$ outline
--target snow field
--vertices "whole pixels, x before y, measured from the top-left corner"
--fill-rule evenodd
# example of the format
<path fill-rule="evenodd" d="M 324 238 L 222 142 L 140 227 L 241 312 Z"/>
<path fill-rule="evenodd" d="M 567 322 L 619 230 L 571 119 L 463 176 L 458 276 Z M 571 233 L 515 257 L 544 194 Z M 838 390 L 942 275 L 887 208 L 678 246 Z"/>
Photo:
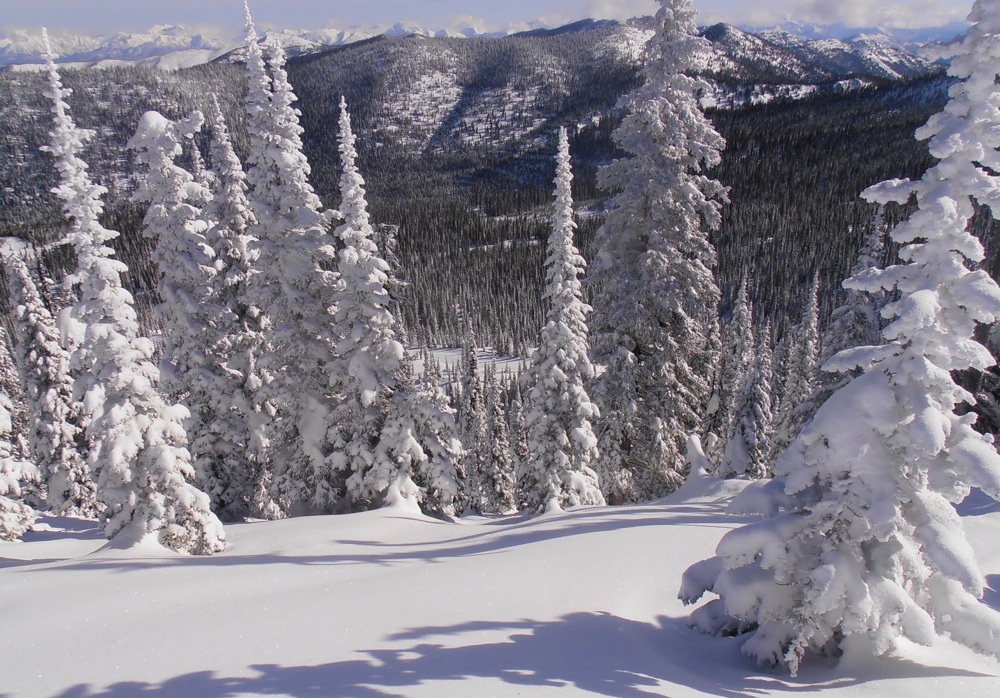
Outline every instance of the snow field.
<path fill-rule="evenodd" d="M 702 477 L 661 502 L 635 506 L 588 508 L 537 517 L 472 517 L 447 524 L 396 507 L 358 514 L 229 525 L 229 549 L 213 557 L 179 556 L 145 540 L 128 547 L 107 545 L 89 521 L 45 518 L 23 543 L 0 543 L 0 611 L 7 640 L 0 680 L 0 695 L 16 697 L 235 696 L 415 696 L 420 697 L 585 695 L 670 697 L 779 695 L 818 690 L 840 696 L 931 698 L 959 690 L 964 698 L 992 698 L 1000 684 L 1000 665 L 944 639 L 929 648 L 911 646 L 887 659 L 851 655 L 839 663 L 809 663 L 794 680 L 784 672 L 760 669 L 739 654 L 740 639 L 703 636 L 685 626 L 687 611 L 675 597 L 683 569 L 708 555 L 724 533 L 749 519 L 725 516 L 725 505 L 740 483 Z M 993 544 L 1000 532 L 1000 511 L 963 519 L 992 587 L 986 599 L 1000 607 L 1000 554 Z"/>

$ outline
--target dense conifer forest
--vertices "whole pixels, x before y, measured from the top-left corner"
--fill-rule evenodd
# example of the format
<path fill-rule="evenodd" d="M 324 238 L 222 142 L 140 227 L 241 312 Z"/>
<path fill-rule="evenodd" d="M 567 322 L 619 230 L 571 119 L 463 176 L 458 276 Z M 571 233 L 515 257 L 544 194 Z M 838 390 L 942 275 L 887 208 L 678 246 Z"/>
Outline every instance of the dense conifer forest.
<path fill-rule="evenodd" d="M 635 60 L 595 48 L 616 38 L 613 27 L 583 25 L 563 32 L 480 41 L 384 37 L 289 61 L 289 76 L 298 96 L 314 187 L 328 205 L 336 203 L 335 102 L 342 93 L 352 108 L 359 135 L 359 163 L 366 177 L 374 222 L 394 227 L 405 293 L 404 324 L 417 345 L 458 345 L 470 323 L 482 343 L 512 354 L 531 345 L 542 323 L 541 274 L 555 126 L 570 125 L 581 250 L 588 258 L 606 197 L 596 185 L 596 170 L 617 155 L 610 136 L 622 117 L 614 105 L 639 79 Z M 712 235 L 719 254 L 718 277 L 727 309 L 747 272 L 754 304 L 779 332 L 797 320 L 801 296 L 815 268 L 819 268 L 823 314 L 833 307 L 874 211 L 856 195 L 870 181 L 921 174 L 933 161 L 911 133 L 944 104 L 949 77 L 934 74 L 897 81 L 881 80 L 863 89 L 707 112 L 728 145 L 716 176 L 732 189 L 721 229 Z M 197 107 L 207 112 L 207 95 L 215 94 L 232 128 L 236 151 L 244 156 L 248 143 L 241 103 L 244 86 L 240 64 L 219 62 L 168 75 L 141 68 L 65 72 L 73 107 L 85 127 L 100 126 L 92 150 L 95 175 L 112 189 L 106 213 L 109 223 L 124 233 L 116 243 L 142 296 L 154 289 L 148 243 L 137 236 L 143 209 L 128 199 L 136 183 L 133 155 L 122 147 L 142 112 L 154 108 L 175 119 Z M 55 177 L 38 148 L 47 141 L 47 122 L 39 75 L 0 73 L 0 100 L 8 156 L 0 167 L 2 233 L 42 242 L 51 240 L 62 223 L 53 217 L 49 190 Z M 750 77 L 766 85 L 790 78 L 777 68 L 744 63 L 714 78 L 738 86 Z M 462 90 L 443 118 L 436 85 L 416 87 L 427 74 L 447 74 Z M 828 72 L 800 74 L 801 81 L 844 77 Z M 524 103 L 503 103 L 514 95 Z"/>

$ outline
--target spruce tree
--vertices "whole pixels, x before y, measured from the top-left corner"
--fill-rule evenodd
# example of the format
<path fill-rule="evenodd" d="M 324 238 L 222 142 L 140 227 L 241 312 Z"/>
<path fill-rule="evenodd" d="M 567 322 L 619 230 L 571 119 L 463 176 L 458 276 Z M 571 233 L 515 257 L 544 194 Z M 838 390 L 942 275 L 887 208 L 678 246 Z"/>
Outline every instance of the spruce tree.
<path fill-rule="evenodd" d="M 850 645 L 878 656 L 893 650 L 901 637 L 928 646 L 941 634 L 983 653 L 1000 657 L 1000 613 L 980 603 L 985 584 L 954 507 L 975 486 L 1000 500 L 1000 458 L 991 439 L 974 431 L 975 416 L 959 408 L 975 398 L 955 383 L 952 372 L 990 367 L 995 360 L 974 337 L 977 325 L 1000 319 L 1000 289 L 984 270 L 974 270 L 985 255 L 981 244 L 968 230 L 976 199 L 1000 213 L 1000 181 L 996 134 L 981 117 L 997 120 L 996 56 L 1000 55 L 1000 4 L 977 0 L 969 19 L 974 24 L 959 45 L 950 73 L 961 81 L 951 88 L 948 107 L 916 132 L 939 160 L 919 181 L 891 180 L 867 189 L 865 197 L 878 203 L 916 201 L 918 209 L 892 231 L 891 238 L 901 245 L 898 265 L 865 269 L 844 284 L 847 288 L 872 292 L 898 292 L 900 298 L 884 307 L 886 344 L 845 350 L 828 362 L 828 369 L 862 372 L 834 393 L 784 452 L 775 469 L 782 480 L 785 512 L 725 534 L 716 551 L 717 557 L 694 566 L 687 572 L 680 596 L 691 603 L 708 590 L 721 596 L 694 613 L 691 620 L 700 627 L 726 632 L 753 631 L 742 651 L 760 662 L 785 665 L 794 673 L 807 654 L 835 652 Z"/>
<path fill-rule="evenodd" d="M 590 465 L 597 459 L 596 442 L 591 421 L 600 415 L 587 394 L 585 385 L 596 376 L 589 355 L 587 316 L 591 308 L 583 302 L 580 280 L 586 265 L 573 243 L 574 222 L 571 190 L 572 176 L 567 132 L 563 127 L 559 133 L 552 232 L 549 238 L 544 297 L 548 303 L 546 323 L 542 330 L 539 345 L 531 357 L 531 365 L 521 378 L 527 389 L 527 407 L 525 421 L 528 448 L 525 460 L 519 464 L 519 489 L 529 510 L 538 511 L 558 509 L 567 506 L 604 503 L 596 475 Z"/>
<path fill-rule="evenodd" d="M 217 273 L 214 250 L 209 246 L 205 234 L 209 226 L 195 200 L 206 201 L 210 196 L 191 174 L 175 163 L 182 152 L 181 143 L 185 132 L 200 130 L 203 119 L 201 112 L 194 112 L 186 123 L 170 121 L 157 111 L 144 113 L 128 146 L 136 152 L 137 162 L 147 170 L 133 199 L 149 204 L 143 220 L 143 235 L 156 243 L 151 256 L 159 272 L 157 290 L 160 300 L 156 310 L 164 338 L 161 386 L 171 399 L 184 402 L 192 412 L 190 436 L 197 436 L 206 427 L 201 421 L 211 407 L 211 377 L 215 370 L 212 348 L 215 337 L 215 324 L 222 309 L 215 305 L 212 290 L 213 280 Z"/>
<path fill-rule="evenodd" d="M 748 297 L 747 281 L 745 277 L 741 283 L 729 322 L 724 330 L 722 348 L 714 393 L 710 402 L 709 415 L 704 428 L 705 433 L 715 433 L 719 438 L 718 444 L 724 448 L 728 437 L 732 432 L 733 420 L 738 408 L 736 404 L 739 392 L 748 374 L 752 371 L 754 359 L 753 317 Z M 723 456 L 721 452 L 707 454 L 717 462 Z M 723 475 L 732 474 L 731 470 Z"/>
<path fill-rule="evenodd" d="M 27 398 L 29 427 L 27 437 L 31 462 L 37 467 L 46 493 L 46 505 L 50 511 L 63 515 L 92 517 L 98 514 L 94 483 L 85 459 L 86 447 L 81 426 L 81 406 L 73 402 L 73 381 L 69 372 L 70 357 L 61 345 L 55 321 L 42 299 L 23 259 L 15 257 L 8 260 L 12 275 L 12 298 L 17 318 L 15 325 L 19 336 L 17 348 Z"/>
<path fill-rule="evenodd" d="M 739 476 L 759 479 L 770 475 L 770 442 L 773 420 L 771 399 L 772 357 L 770 346 L 770 326 L 765 324 L 750 366 L 736 395 L 731 426 L 718 472 L 722 477 Z"/>
<path fill-rule="evenodd" d="M 462 441 L 466 448 L 466 458 L 464 464 L 464 469 L 467 475 L 469 496 L 468 509 L 480 513 L 490 512 L 493 488 L 489 481 L 489 473 L 491 448 L 489 427 L 483 381 L 478 372 L 473 368 L 472 373 L 464 375 L 460 382 L 463 408 L 463 420 Z"/>
<path fill-rule="evenodd" d="M 188 483 L 193 476 L 183 423 L 188 411 L 179 406 L 166 404 L 157 392 L 159 374 L 151 362 L 154 351 L 151 341 L 138 337 L 138 323 L 131 294 L 123 288 L 120 276 L 128 267 L 113 258 L 113 250 L 106 244 L 119 234 L 100 225 L 105 188 L 93 183 L 79 154 L 91 133 L 76 128 L 65 101 L 69 93 L 62 85 L 50 47 L 45 48 L 49 85 L 46 93 L 53 103 L 54 125 L 48 150 L 54 156 L 61 182 L 53 191 L 63 202 L 63 209 L 71 225 L 64 239 L 75 247 L 78 266 L 67 282 L 79 285 L 79 301 L 73 308 L 73 317 L 82 331 L 71 361 L 76 374 L 75 397 L 85 405 L 90 466 L 96 477 L 98 501 L 103 504 L 102 523 L 109 539 L 129 528 L 136 536 L 155 534 L 163 545 L 180 551 L 207 555 L 225 548 L 225 538 L 220 522 L 210 511 L 208 497 Z"/>
<path fill-rule="evenodd" d="M 482 399 L 482 386 L 478 372 L 478 351 L 473 334 L 470 327 L 465 335 L 461 350 L 460 360 L 455 368 L 460 372 L 458 380 L 453 382 L 456 390 L 456 400 L 458 417 L 463 443 L 471 447 L 474 443 L 472 431 L 473 417 Z"/>
<path fill-rule="evenodd" d="M 285 512 L 328 511 L 341 497 L 343 484 L 330 479 L 329 448 L 326 426 L 333 403 L 329 382 L 337 355 L 333 330 L 337 274 L 333 269 L 336 244 L 328 229 L 334 215 L 323 208 L 308 180 L 311 169 L 302 151 L 302 131 L 294 96 L 284 69 L 284 54 L 279 44 L 269 44 L 269 75 L 249 11 L 245 4 L 248 89 L 246 100 L 250 146 L 247 177 L 255 222 L 248 233 L 258 240 L 259 272 L 249 278 L 249 302 L 265 314 L 265 335 L 259 366 L 263 380 L 255 402 L 262 415 L 274 409 L 263 444 L 274 471 L 273 496 Z"/>
<path fill-rule="evenodd" d="M 396 476 L 397 466 L 391 454 L 411 449 L 414 445 L 401 443 L 413 439 L 412 432 L 385 432 L 387 402 L 397 389 L 395 375 L 404 359 L 404 350 L 397 338 L 398 325 L 389 308 L 391 300 L 386 288 L 388 265 L 378 254 L 368 213 L 363 180 L 357 169 L 355 142 L 345 101 L 341 98 L 339 147 L 342 167 L 340 182 L 342 224 L 334 231 L 341 244 L 338 262 L 339 279 L 335 296 L 334 330 L 337 356 L 330 378 L 332 391 L 338 399 L 329 419 L 330 461 L 334 472 L 346 476 L 347 494 L 354 505 L 363 505 L 379 500 Z"/>
<path fill-rule="evenodd" d="M 32 508 L 23 501 L 24 487 L 38 484 L 39 476 L 37 468 L 19 455 L 18 450 L 11 442 L 12 423 L 11 416 L 12 403 L 6 393 L 0 390 L 0 541 L 17 540 L 30 528 L 36 515 Z"/>
<path fill-rule="evenodd" d="M 222 360 L 217 354 L 219 320 L 227 310 L 216 304 L 213 290 L 214 278 L 219 272 L 214 251 L 208 243 L 205 232 L 212 226 L 199 207 L 210 199 L 210 193 L 188 172 L 176 164 L 185 135 L 201 130 L 203 117 L 199 111 L 183 122 L 173 123 L 157 112 L 146 112 L 128 146 L 137 151 L 137 161 L 148 170 L 134 198 L 149 204 L 143 223 L 143 235 L 155 242 L 152 258 L 159 272 L 157 288 L 160 299 L 156 312 L 164 335 L 163 358 L 160 364 L 161 388 L 170 399 L 184 404 L 189 413 L 185 426 L 197 479 L 211 498 L 216 485 L 202 475 L 215 470 L 214 446 L 216 442 L 217 396 L 226 386 L 219 380 L 223 371 Z"/>
<path fill-rule="evenodd" d="M 509 392 L 509 409 L 508 413 L 512 455 L 515 472 L 520 473 L 523 469 L 527 461 L 529 449 L 525 419 L 525 408 L 520 385 L 520 376 L 524 375 L 523 371 L 512 381 Z M 519 484 L 517 495 L 518 504 L 524 507 L 525 501 Z"/>
<path fill-rule="evenodd" d="M 0 325 L 0 391 L 6 394 L 11 404 L 9 411 L 12 424 L 10 437 L 17 452 L 26 451 L 26 443 L 24 437 L 27 431 L 27 409 L 25 404 L 24 393 L 19 372 L 14 359 L 14 348 L 13 343 L 5 328 Z"/>
<path fill-rule="evenodd" d="M 200 451 L 212 454 L 211 459 L 199 467 L 199 478 L 217 510 L 230 519 L 249 517 L 273 518 L 281 514 L 271 498 L 271 471 L 266 466 L 263 438 L 270 406 L 256 402 L 263 380 L 257 361 L 264 348 L 263 319 L 260 310 L 249 302 L 248 293 L 258 262 L 257 240 L 247 232 L 256 222 L 248 198 L 248 189 L 242 165 L 233 148 L 228 127 L 213 95 L 210 127 L 212 136 L 210 146 L 212 196 L 204 211 L 206 219 L 212 223 L 205 236 L 216 254 L 217 272 L 212 278 L 214 301 L 224 309 L 216 319 L 217 340 L 214 348 L 223 369 L 216 376 L 218 389 L 214 397 L 218 404 L 211 432 L 211 447 Z"/>
<path fill-rule="evenodd" d="M 413 422 L 413 433 L 426 459 L 419 462 L 413 477 L 414 481 L 422 490 L 422 509 L 429 514 L 451 516 L 459 514 L 465 499 L 465 475 L 461 464 L 466 455 L 457 435 L 457 428 L 454 417 L 455 412 L 441 386 L 441 375 L 439 365 L 434 357 L 430 356 L 426 361 L 424 374 L 413 390 L 406 393 L 402 415 Z"/>
<path fill-rule="evenodd" d="M 485 407 L 477 417 L 477 453 L 479 503 L 477 509 L 480 513 L 509 513 L 515 509 L 515 478 L 505 411 L 495 373 L 495 364 L 487 370 L 484 383 Z"/>
<path fill-rule="evenodd" d="M 603 188 L 616 191 L 608 217 L 597 235 L 597 253 L 590 269 L 594 312 L 590 323 L 594 361 L 606 368 L 590 391 L 603 416 L 597 433 L 601 462 L 598 472 L 608 499 L 640 500 L 658 497 L 676 488 L 683 481 L 685 442 L 703 421 L 719 352 L 718 325 L 719 292 L 713 273 L 717 257 L 706 232 L 717 228 L 727 189 L 703 173 L 720 162 L 724 141 L 700 111 L 697 95 L 708 86 L 701 80 L 687 76 L 708 46 L 698 35 L 690 0 L 660 0 L 656 33 L 647 46 L 643 85 L 622 99 L 619 105 L 627 114 L 614 134 L 615 143 L 629 155 L 602 168 L 598 180 Z"/>
<path fill-rule="evenodd" d="M 775 422 L 774 435 L 771 446 L 771 459 L 773 463 L 797 435 L 809 415 L 809 402 L 817 385 L 820 344 L 818 301 L 818 275 L 814 276 L 803 310 L 800 324 L 790 341 L 785 371 L 783 388 Z"/>

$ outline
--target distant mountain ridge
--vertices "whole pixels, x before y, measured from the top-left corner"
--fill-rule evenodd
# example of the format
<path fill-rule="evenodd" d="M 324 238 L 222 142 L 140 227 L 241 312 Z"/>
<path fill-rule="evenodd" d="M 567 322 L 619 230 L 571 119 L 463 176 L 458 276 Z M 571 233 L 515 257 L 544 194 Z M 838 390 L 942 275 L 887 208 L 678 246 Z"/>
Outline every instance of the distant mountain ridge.
<path fill-rule="evenodd" d="M 920 47 L 900 40 L 884 32 L 863 34 L 844 40 L 830 38 L 810 39 L 779 29 L 752 33 L 724 23 L 703 29 L 703 36 L 713 43 L 714 51 L 705 72 L 711 75 L 720 73 L 736 77 L 747 83 L 794 84 L 808 83 L 823 84 L 858 76 L 868 79 L 894 80 L 925 75 L 937 69 L 935 61 L 920 54 Z"/>
<path fill-rule="evenodd" d="M 710 40 L 739 44 L 747 51 L 786 51 L 789 69 L 795 64 L 795 57 L 812 62 L 826 54 L 833 73 L 841 73 L 854 62 L 860 71 L 870 72 L 871 66 L 879 63 L 886 78 L 910 76 L 924 68 L 922 60 L 916 58 L 919 47 L 924 43 L 948 41 L 963 33 L 967 25 L 961 22 L 930 29 L 850 29 L 837 24 L 823 26 L 787 22 L 775 27 L 740 27 L 719 23 L 703 30 Z M 156 25 L 143 32 L 124 32 L 107 37 L 55 32 L 49 37 L 59 63 L 74 67 L 110 67 L 118 65 L 138 65 L 168 70 L 183 69 L 210 62 L 238 51 L 243 37 L 225 32 L 196 30 L 179 25 Z M 617 20 L 586 19 L 559 27 L 548 27 L 539 22 L 530 23 L 527 30 L 482 32 L 472 26 L 461 30 L 432 30 L 412 24 L 404 24 L 317 29 L 284 29 L 272 32 L 292 55 L 303 55 L 380 36 L 396 37 L 413 35 L 429 38 L 497 38 L 514 34 L 543 36 L 620 24 Z M 0 69 L 30 68 L 42 63 L 43 46 L 40 32 L 18 30 L 0 36 Z M 640 18 L 623 23 L 642 28 L 650 23 L 650 18 Z"/>
<path fill-rule="evenodd" d="M 741 30 L 756 34 L 772 32 L 783 32 L 806 39 L 826 39 L 851 40 L 861 35 L 874 34 L 883 34 L 902 42 L 913 44 L 923 44 L 933 42 L 947 43 L 966 32 L 969 25 L 964 21 L 955 21 L 942 26 L 921 28 L 849 27 L 842 24 L 831 24 L 821 25 L 794 21 L 790 20 L 774 26 L 761 26 L 737 25 Z"/>
<path fill-rule="evenodd" d="M 191 67 L 212 61 L 237 49 L 243 42 L 242 35 L 220 31 L 208 32 L 188 28 L 182 25 L 156 25 L 145 31 L 118 33 L 109 37 L 64 33 L 50 33 L 50 41 L 59 63 L 79 67 L 109 67 L 115 65 L 139 65 L 170 70 Z M 278 37 L 291 55 L 299 55 L 348 44 L 382 35 L 392 37 L 415 35 L 426 37 L 471 38 L 493 38 L 509 35 L 507 31 L 481 32 L 472 26 L 461 30 L 431 30 L 412 24 L 397 23 L 393 25 L 355 26 L 344 29 L 333 28 L 317 29 L 284 29 L 267 33 Z M 44 50 L 40 31 L 17 30 L 0 36 L 0 67 L 28 67 L 41 63 Z M 528 28 L 546 31 L 545 27 L 532 23 Z"/>

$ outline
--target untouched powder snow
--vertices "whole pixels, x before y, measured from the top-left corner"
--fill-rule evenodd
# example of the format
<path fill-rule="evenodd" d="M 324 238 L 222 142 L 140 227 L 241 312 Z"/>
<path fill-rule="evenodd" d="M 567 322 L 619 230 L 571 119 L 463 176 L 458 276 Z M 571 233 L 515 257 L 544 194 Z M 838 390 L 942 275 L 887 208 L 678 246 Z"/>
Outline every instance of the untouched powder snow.
<path fill-rule="evenodd" d="M 742 483 L 697 476 L 669 498 L 653 504 L 581 509 L 536 517 L 470 517 L 453 524 L 427 518 L 401 507 L 351 515 L 228 525 L 229 549 L 213 557 L 190 557 L 169 552 L 147 539 L 108 546 L 90 521 L 43 517 L 21 543 L 0 543 L 0 615 L 3 637 L 0 665 L 0 696 L 71 698 L 293 696 L 297 698 L 415 696 L 430 698 L 480 696 L 750 696 L 791 695 L 816 691 L 842 697 L 992 698 L 1000 693 L 1000 665 L 944 639 L 929 648 L 909 646 L 884 660 L 860 656 L 807 664 L 798 677 L 755 666 L 739 654 L 740 639 L 703 636 L 686 627 L 687 611 L 676 598 L 682 570 L 711 553 L 722 534 L 749 519 L 725 515 L 726 506 Z M 961 513 L 989 584 L 986 601 L 1000 608 L 1000 507 L 973 500 Z"/>

